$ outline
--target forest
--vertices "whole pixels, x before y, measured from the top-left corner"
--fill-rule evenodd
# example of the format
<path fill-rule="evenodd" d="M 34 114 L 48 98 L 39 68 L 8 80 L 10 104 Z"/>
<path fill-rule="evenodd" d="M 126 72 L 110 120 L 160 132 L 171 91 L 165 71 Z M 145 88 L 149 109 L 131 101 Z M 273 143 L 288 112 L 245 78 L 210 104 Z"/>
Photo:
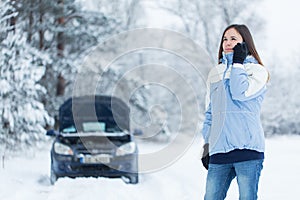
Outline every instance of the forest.
<path fill-rule="evenodd" d="M 46 129 L 57 129 L 57 117 L 59 106 L 67 99 L 73 96 L 92 94 L 99 94 L 119 96 L 130 105 L 132 122 L 131 129 L 141 129 L 147 138 L 159 139 L 163 133 L 168 138 L 177 133 L 198 134 L 204 117 L 205 87 L 205 78 L 208 69 L 217 63 L 217 52 L 222 32 L 230 23 L 245 23 L 252 32 L 265 65 L 271 76 L 261 118 L 266 136 L 281 134 L 300 134 L 299 104 L 297 87 L 298 77 L 290 75 L 299 73 L 300 58 L 296 52 L 291 52 L 292 62 L 279 57 L 273 58 L 273 51 L 268 51 L 269 47 L 264 45 L 266 34 L 264 30 L 267 21 L 256 9 L 261 2 L 257 0 L 247 2 L 240 0 L 230 1 L 213 0 L 209 1 L 195 0 L 188 1 L 180 0 L 166 0 L 154 2 L 139 0 L 54 0 L 0 0 L 0 43 L 1 47 L 0 62 L 0 148 L 20 149 L 36 145 L 46 140 Z M 161 27 L 151 27 L 148 22 L 158 19 L 162 23 Z M 201 64 L 197 67 L 193 66 L 194 62 Z M 288 73 L 282 70 L 287 65 Z M 159 10 L 162 16 L 156 16 Z"/>

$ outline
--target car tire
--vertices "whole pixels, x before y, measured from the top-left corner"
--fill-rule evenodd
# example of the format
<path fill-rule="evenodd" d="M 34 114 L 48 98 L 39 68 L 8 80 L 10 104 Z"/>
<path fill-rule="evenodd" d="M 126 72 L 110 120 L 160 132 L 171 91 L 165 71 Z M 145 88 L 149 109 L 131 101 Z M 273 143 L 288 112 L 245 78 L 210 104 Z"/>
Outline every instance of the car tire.
<path fill-rule="evenodd" d="M 50 177 L 50 181 L 51 185 L 54 185 L 58 178 L 58 177 L 55 173 L 53 169 L 51 167 Z"/>
<path fill-rule="evenodd" d="M 137 184 L 139 181 L 138 174 L 133 174 L 135 175 L 132 175 L 128 178 L 130 179 L 129 183 L 132 184 Z"/>

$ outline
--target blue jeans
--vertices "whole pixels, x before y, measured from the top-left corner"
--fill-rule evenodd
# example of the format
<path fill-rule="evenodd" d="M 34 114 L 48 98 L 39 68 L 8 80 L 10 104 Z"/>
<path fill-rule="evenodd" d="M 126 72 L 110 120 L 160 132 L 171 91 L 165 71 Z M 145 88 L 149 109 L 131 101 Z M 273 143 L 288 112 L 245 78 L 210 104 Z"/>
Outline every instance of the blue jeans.
<path fill-rule="evenodd" d="M 258 184 L 261 171 L 263 167 L 263 159 L 253 160 L 228 164 L 209 164 L 209 166 L 206 183 L 206 193 L 204 199 L 207 200 L 221 200 L 225 199 L 228 190 L 231 182 L 236 176 L 239 190 L 239 200 L 256 200 L 257 198 Z"/>

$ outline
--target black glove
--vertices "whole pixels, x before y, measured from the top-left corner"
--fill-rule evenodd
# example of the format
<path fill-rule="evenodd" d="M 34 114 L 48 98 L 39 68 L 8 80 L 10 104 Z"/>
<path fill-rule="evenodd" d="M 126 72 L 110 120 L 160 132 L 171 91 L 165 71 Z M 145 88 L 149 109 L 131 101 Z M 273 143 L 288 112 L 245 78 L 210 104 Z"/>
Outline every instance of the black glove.
<path fill-rule="evenodd" d="M 203 152 L 201 160 L 204 167 L 208 170 L 209 158 L 209 144 L 207 143 L 205 144 L 204 144 L 203 148 Z"/>
<path fill-rule="evenodd" d="M 243 63 L 249 52 L 247 46 L 245 42 L 241 42 L 243 43 L 237 43 L 237 45 L 233 48 L 234 52 L 233 57 L 233 63 L 238 63 L 243 64 Z"/>

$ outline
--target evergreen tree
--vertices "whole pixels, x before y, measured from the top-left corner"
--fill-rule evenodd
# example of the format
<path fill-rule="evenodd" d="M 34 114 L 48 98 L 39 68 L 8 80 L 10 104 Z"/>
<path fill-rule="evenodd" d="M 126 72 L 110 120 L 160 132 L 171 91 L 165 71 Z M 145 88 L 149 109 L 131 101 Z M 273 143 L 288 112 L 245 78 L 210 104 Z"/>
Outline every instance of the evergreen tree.
<path fill-rule="evenodd" d="M 10 1 L 1 1 L 1 34 L 6 36 L 1 42 L 0 47 L 1 51 L 0 56 L 0 102 L 0 142 L 6 144 L 10 147 L 19 148 L 21 144 L 26 145 L 30 144 L 31 145 L 40 140 L 43 136 L 45 132 L 45 127 L 53 125 L 53 120 L 48 114 L 43 105 L 39 100 L 39 96 L 47 91 L 38 82 L 44 73 L 47 60 L 47 57 L 37 51 L 26 43 L 26 39 L 24 35 L 20 33 L 20 29 L 14 24 L 10 23 L 11 17 L 16 17 L 17 13 Z"/>
<path fill-rule="evenodd" d="M 22 28 L 30 45 L 47 54 L 50 60 L 46 67 L 46 72 L 40 82 L 46 89 L 47 93 L 40 97 L 46 108 L 51 116 L 56 116 L 60 104 L 72 94 L 72 87 L 77 71 L 77 66 L 76 61 L 80 61 L 86 50 L 95 45 L 102 39 L 118 29 L 117 27 L 118 21 L 105 15 L 101 11 L 97 12 L 93 11 L 83 10 L 80 4 L 75 0 L 57 0 L 53 1 L 43 0 L 25 0 L 17 3 L 15 7 L 18 12 L 18 19 L 17 23 L 21 23 L 25 24 Z"/>

